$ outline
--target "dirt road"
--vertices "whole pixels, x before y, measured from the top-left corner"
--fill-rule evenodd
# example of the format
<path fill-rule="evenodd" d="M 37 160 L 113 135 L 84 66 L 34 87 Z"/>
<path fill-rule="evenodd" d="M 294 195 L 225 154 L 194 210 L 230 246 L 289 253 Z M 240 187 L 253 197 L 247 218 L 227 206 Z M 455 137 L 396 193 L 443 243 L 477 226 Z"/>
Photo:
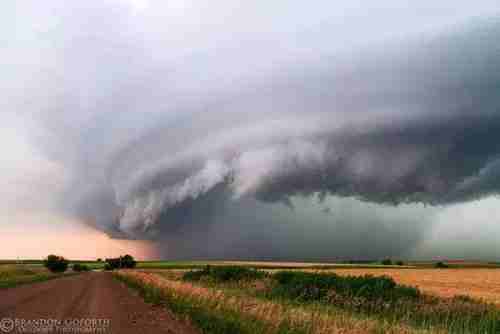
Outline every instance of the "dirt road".
<path fill-rule="evenodd" d="M 110 273 L 99 273 L 95 272 L 62 278 L 0 291 L 0 333 L 15 333 L 23 330 L 23 320 L 25 332 L 32 332 L 36 329 L 44 328 L 50 333 L 111 333 L 124 334 L 197 333 L 190 325 L 176 320 L 164 307 L 155 307 L 145 303 L 142 298 L 136 295 L 121 283 L 113 279 Z"/>

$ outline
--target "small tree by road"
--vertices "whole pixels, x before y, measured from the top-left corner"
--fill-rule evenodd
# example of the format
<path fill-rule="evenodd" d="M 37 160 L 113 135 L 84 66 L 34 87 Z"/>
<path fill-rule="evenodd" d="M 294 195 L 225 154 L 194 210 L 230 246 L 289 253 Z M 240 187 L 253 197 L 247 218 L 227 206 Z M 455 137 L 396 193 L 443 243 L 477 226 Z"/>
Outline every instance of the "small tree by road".
<path fill-rule="evenodd" d="M 68 267 L 68 262 L 64 257 L 51 254 L 44 261 L 44 266 L 50 271 L 56 273 L 61 273 L 66 271 Z"/>
<path fill-rule="evenodd" d="M 106 270 L 111 270 L 115 269 L 128 268 L 128 269 L 133 268 L 136 266 L 136 262 L 134 258 L 130 255 L 126 254 L 128 255 L 121 256 L 117 258 L 110 258 L 106 259 L 105 271 Z"/>

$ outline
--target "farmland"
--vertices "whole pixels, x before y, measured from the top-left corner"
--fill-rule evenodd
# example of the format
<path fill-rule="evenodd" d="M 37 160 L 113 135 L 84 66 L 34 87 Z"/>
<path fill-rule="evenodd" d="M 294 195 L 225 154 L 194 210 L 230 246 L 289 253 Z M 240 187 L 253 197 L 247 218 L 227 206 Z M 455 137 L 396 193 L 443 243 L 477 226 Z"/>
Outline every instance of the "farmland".
<path fill-rule="evenodd" d="M 74 279 L 76 286 L 92 286 L 96 280 L 112 287 L 120 282 L 136 291 L 159 313 L 158 304 L 165 313 L 158 318 L 176 316 L 170 322 L 182 327 L 184 322 L 201 333 L 319 333 L 496 333 L 500 328 L 500 269 L 492 263 L 446 263 L 443 268 L 435 268 L 435 262 L 415 262 L 402 265 L 383 265 L 379 263 L 337 263 L 238 261 L 156 261 L 138 262 L 136 269 L 122 269 L 109 272 L 103 271 L 104 261 L 70 261 L 70 265 L 81 264 L 101 273 L 79 274 Z M 27 294 L 32 290 L 25 284 L 51 280 L 55 295 L 60 294 L 56 277 L 76 275 L 73 271 L 65 274 L 50 273 L 43 266 L 41 261 L 32 260 L 23 262 L 5 261 L 0 265 L 0 287 L 9 288 L 23 284 Z M 84 295 L 90 306 L 93 297 Z M 116 279 L 114 284 L 106 280 L 112 276 Z M 134 301 L 138 308 L 147 308 Z M 122 316 L 113 308 L 117 318 Z M 107 289 L 101 293 L 112 293 Z"/>
<path fill-rule="evenodd" d="M 379 269 L 375 270 L 365 269 L 350 269 L 332 270 L 339 275 L 362 275 L 366 274 L 377 275 L 386 275 L 392 277 L 399 283 L 412 286 L 416 286 L 424 292 L 443 297 L 452 297 L 458 295 L 466 295 L 471 297 L 500 305 L 500 269 L 483 268 L 473 269 L 462 268 L 460 269 L 408 269 L 403 270 L 393 269 Z"/>
<path fill-rule="evenodd" d="M 37 265 L 14 265 L 11 264 L 7 265 L 0 265 L 0 288 L 8 288 L 23 284 L 43 281 L 59 277 L 60 275 L 51 273 L 47 270 Z"/>
<path fill-rule="evenodd" d="M 207 269 L 146 269 L 131 271 L 120 271 L 115 276 L 137 290 L 150 302 L 167 306 L 182 317 L 188 317 L 205 333 L 259 332 L 274 333 L 494 333 L 500 330 L 500 310 L 497 305 L 500 298 L 500 269 L 469 267 L 445 269 L 431 269 L 429 265 L 409 266 L 402 268 L 383 268 L 377 265 L 360 267 L 341 265 L 332 269 L 322 265 L 299 264 L 291 271 L 291 264 L 267 263 L 241 263 L 228 267 L 218 263 L 207 270 L 221 273 L 204 276 Z M 394 284 L 389 280 L 377 277 L 392 277 L 396 286 L 380 294 L 366 292 L 366 287 L 357 290 L 361 284 Z M 274 277 L 287 274 L 298 277 L 291 279 L 296 283 L 279 287 Z M 244 272 L 251 267 L 260 267 L 259 274 L 246 279 Z M 214 330 L 208 323 L 219 323 Z M 355 288 L 345 290 L 350 283 Z M 232 275 L 239 278 L 231 279 Z"/>

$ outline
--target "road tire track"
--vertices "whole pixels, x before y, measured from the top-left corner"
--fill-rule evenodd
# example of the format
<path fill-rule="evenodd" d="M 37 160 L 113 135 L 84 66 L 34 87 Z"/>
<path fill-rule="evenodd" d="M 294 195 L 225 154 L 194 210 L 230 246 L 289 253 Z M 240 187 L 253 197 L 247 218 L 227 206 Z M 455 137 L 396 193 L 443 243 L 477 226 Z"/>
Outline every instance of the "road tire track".
<path fill-rule="evenodd" d="M 110 273 L 102 272 L 92 272 L 18 287 L 4 290 L 0 290 L 0 318 L 33 320 L 40 319 L 55 319 L 64 321 L 70 319 L 109 319 L 110 326 L 102 333 L 131 334 L 158 334 L 167 333 L 192 334 L 199 333 L 190 324 L 178 320 L 168 310 L 163 307 L 146 304 L 143 299 L 135 294 L 123 284 L 113 279 Z"/>

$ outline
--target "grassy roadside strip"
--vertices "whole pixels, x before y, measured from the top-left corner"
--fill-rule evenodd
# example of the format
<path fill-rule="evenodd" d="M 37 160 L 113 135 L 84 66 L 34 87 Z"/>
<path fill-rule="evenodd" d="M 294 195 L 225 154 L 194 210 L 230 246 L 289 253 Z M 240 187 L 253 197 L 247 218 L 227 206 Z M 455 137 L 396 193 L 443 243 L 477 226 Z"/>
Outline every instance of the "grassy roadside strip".
<path fill-rule="evenodd" d="M 160 287 L 153 283 L 131 273 L 115 272 L 114 277 L 136 291 L 144 298 L 146 302 L 157 305 L 163 305 L 180 317 L 188 319 L 192 323 L 204 334 L 233 334 L 240 333 L 244 334 L 263 333 L 294 334 L 302 334 L 302 331 L 294 330 L 285 324 L 280 325 L 276 328 L 256 318 L 243 315 L 230 308 L 225 307 L 216 300 L 199 299 L 192 295 L 183 294 L 176 291 Z"/>
<path fill-rule="evenodd" d="M 359 317 L 331 308 L 326 309 L 320 305 L 312 305 L 302 306 L 259 299 L 246 296 L 230 295 L 221 290 L 212 289 L 184 282 L 168 280 L 156 274 L 134 271 L 119 271 L 114 276 L 138 291 L 147 301 L 165 305 L 180 316 L 187 317 L 205 333 L 312 333 L 316 334 L 337 333 L 393 333 L 413 334 L 432 333 L 429 331 L 419 330 L 400 325 L 391 324 L 387 322 Z M 218 329 L 215 324 L 221 324 Z"/>
<path fill-rule="evenodd" d="M 22 285 L 35 283 L 42 282 L 58 278 L 71 276 L 79 274 L 79 273 L 56 274 L 48 273 L 37 273 L 39 274 L 16 277 L 0 280 L 0 289 L 4 289 L 16 287 Z"/>

